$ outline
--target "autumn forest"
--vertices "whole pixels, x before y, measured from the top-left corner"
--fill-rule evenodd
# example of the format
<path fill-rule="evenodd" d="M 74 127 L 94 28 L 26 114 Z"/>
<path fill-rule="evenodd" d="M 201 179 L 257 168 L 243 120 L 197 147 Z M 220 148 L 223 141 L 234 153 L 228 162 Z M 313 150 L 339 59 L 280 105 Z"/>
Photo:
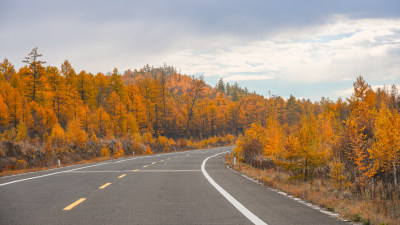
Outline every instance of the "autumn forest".
<path fill-rule="evenodd" d="M 58 159 L 64 164 L 93 159 L 201 148 L 208 148 L 213 146 L 236 145 L 235 150 L 241 161 L 257 168 L 287 171 L 290 180 L 310 182 L 317 178 L 329 180 L 338 190 L 348 190 L 355 196 L 379 196 L 384 199 L 399 198 L 400 130 L 400 97 L 395 85 L 375 90 L 360 76 L 355 79 L 353 94 L 348 98 L 334 101 L 324 98 L 316 102 L 291 96 L 286 99 L 279 96 L 266 97 L 250 92 L 236 84 L 225 83 L 222 78 L 217 84 L 210 86 L 201 78 L 179 74 L 174 67 L 165 65 L 157 68 L 147 65 L 137 70 L 120 72 L 115 68 L 111 74 L 92 74 L 85 71 L 76 71 L 67 59 L 60 67 L 46 64 L 42 56 L 35 47 L 23 60 L 27 65 L 17 70 L 6 58 L 0 65 L 0 172 L 39 167 L 54 167 Z"/>

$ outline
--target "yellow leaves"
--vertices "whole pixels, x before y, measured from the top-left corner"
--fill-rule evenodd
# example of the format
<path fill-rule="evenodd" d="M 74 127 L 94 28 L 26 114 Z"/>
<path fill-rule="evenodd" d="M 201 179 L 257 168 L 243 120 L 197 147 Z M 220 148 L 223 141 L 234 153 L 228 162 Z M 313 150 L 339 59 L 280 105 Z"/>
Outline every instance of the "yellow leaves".
<path fill-rule="evenodd" d="M 25 123 L 21 122 L 17 125 L 17 132 L 16 141 L 24 141 L 29 139 L 29 137 L 27 131 L 27 125 L 26 127 Z"/>
<path fill-rule="evenodd" d="M 287 138 L 284 144 L 284 151 L 279 155 L 283 158 L 287 160 L 292 160 L 292 159 L 297 157 L 297 152 L 299 149 L 299 143 L 298 139 L 294 134 L 290 134 Z"/>
<path fill-rule="evenodd" d="M 153 138 L 151 133 L 149 132 L 145 132 L 143 135 L 143 139 L 145 143 L 150 144 L 154 143 L 155 140 Z"/>
<path fill-rule="evenodd" d="M 23 159 L 18 159 L 16 163 L 17 168 L 20 169 L 25 169 L 27 166 L 27 164 L 25 160 Z"/>
<path fill-rule="evenodd" d="M 57 123 L 58 124 L 55 124 L 53 128 L 50 136 L 49 141 L 52 145 L 53 147 L 57 147 L 62 145 L 66 143 L 66 138 L 65 133 L 62 127 Z"/>
<path fill-rule="evenodd" d="M 227 136 L 221 138 L 223 143 L 228 144 L 233 144 L 235 140 L 235 137 L 233 135 L 229 134 L 225 135 Z"/>
<path fill-rule="evenodd" d="M 8 107 L 3 100 L 2 96 L 0 94 L 0 127 L 3 126 L 7 125 L 8 123 L 9 112 Z"/>
<path fill-rule="evenodd" d="M 95 132 L 92 132 L 90 139 L 92 141 L 96 143 L 97 145 L 98 141 L 97 136 Z"/>
<path fill-rule="evenodd" d="M 128 133 L 133 134 L 139 132 L 139 128 L 135 117 L 133 114 L 128 114 L 127 117 L 127 127 Z"/>
<path fill-rule="evenodd" d="M 266 137 L 266 142 L 264 148 L 264 152 L 265 156 L 270 157 L 278 154 L 282 151 L 283 143 L 283 132 L 281 127 L 278 121 L 272 116 L 271 115 L 268 119 L 267 124 Z"/>
<path fill-rule="evenodd" d="M 168 141 L 169 146 L 176 146 L 176 143 L 171 137 Z"/>
<path fill-rule="evenodd" d="M 70 143 L 76 144 L 82 147 L 83 147 L 86 145 L 87 135 L 85 131 L 81 129 L 79 120 L 75 119 L 75 120 L 70 121 L 67 126 L 67 138 Z"/>
<path fill-rule="evenodd" d="M 115 147 L 113 155 L 115 157 L 120 157 L 124 155 L 124 150 L 123 152 L 122 146 L 120 142 L 118 142 Z"/>
<path fill-rule="evenodd" d="M 110 118 L 103 108 L 104 107 L 99 107 L 97 110 L 96 114 L 95 119 L 97 125 L 97 129 L 100 135 L 99 136 L 101 137 L 108 136 L 109 132 L 110 122 Z"/>
<path fill-rule="evenodd" d="M 100 155 L 102 156 L 100 157 L 107 157 L 107 159 L 110 155 L 110 152 L 106 145 L 101 149 Z"/>
<path fill-rule="evenodd" d="M 386 104 L 382 103 L 381 108 L 377 116 L 375 124 L 375 140 L 371 148 L 367 149 L 370 154 L 370 158 L 374 160 L 374 171 L 378 171 L 379 169 L 383 171 L 388 171 L 392 170 L 392 166 L 400 161 L 400 132 L 399 134 L 400 126 L 400 116 L 398 112 L 389 110 Z"/>
<path fill-rule="evenodd" d="M 147 145 L 145 153 L 148 155 L 154 154 L 153 153 L 149 145 Z"/>
<path fill-rule="evenodd" d="M 281 153 L 283 144 L 283 136 L 282 129 L 277 121 L 271 116 L 268 120 L 268 129 L 263 128 L 260 124 L 252 124 L 250 128 L 245 132 L 244 136 L 240 136 L 236 143 L 235 152 L 239 154 L 239 159 L 248 157 L 253 154 L 259 155 L 260 154 L 267 158 L 274 158 L 277 154 Z"/>
<path fill-rule="evenodd" d="M 347 180 L 345 175 L 343 174 L 345 170 L 344 169 L 344 164 L 340 162 L 336 161 L 331 161 L 333 162 L 329 163 L 330 170 L 329 177 L 330 177 L 332 182 L 337 188 L 341 189 L 349 185 L 349 183 Z"/>
<path fill-rule="evenodd" d="M 167 138 L 163 136 L 160 136 L 157 138 L 157 142 L 164 147 L 168 146 L 169 142 L 168 138 Z"/>

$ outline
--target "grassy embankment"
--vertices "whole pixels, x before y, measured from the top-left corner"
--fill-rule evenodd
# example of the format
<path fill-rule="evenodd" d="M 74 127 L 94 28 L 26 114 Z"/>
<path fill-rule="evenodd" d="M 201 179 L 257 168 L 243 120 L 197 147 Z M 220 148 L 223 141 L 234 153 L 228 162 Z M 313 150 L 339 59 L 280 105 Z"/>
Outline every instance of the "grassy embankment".
<path fill-rule="evenodd" d="M 277 169 L 261 169 L 255 168 L 247 164 L 239 162 L 233 167 L 233 156 L 228 154 L 225 158 L 225 163 L 236 171 L 261 182 L 265 185 L 282 191 L 297 198 L 300 198 L 314 204 L 322 207 L 329 211 L 337 213 L 343 218 L 354 222 L 358 222 L 362 224 L 390 224 L 396 225 L 400 224 L 400 200 L 386 200 L 378 198 L 368 198 L 355 196 L 348 190 L 339 190 L 327 180 L 319 179 L 315 179 L 311 182 L 306 182 L 297 180 L 289 179 L 289 174 L 285 171 Z"/>

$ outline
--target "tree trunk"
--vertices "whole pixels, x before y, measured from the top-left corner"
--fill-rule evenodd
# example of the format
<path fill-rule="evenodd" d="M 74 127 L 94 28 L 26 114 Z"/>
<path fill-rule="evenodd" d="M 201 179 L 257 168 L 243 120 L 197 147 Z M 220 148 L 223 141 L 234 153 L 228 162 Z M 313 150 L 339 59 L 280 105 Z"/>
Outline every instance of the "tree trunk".
<path fill-rule="evenodd" d="M 308 164 L 308 160 L 306 157 L 305 164 L 305 168 L 304 177 L 304 181 L 306 181 L 308 176 L 308 168 L 307 170 Z"/>
<path fill-rule="evenodd" d="M 396 162 L 397 161 L 393 160 L 393 167 L 394 181 L 394 188 L 396 192 L 397 190 L 397 167 Z"/>
<path fill-rule="evenodd" d="M 36 89 L 36 62 L 34 62 L 33 71 L 33 87 L 32 100 L 35 101 Z"/>

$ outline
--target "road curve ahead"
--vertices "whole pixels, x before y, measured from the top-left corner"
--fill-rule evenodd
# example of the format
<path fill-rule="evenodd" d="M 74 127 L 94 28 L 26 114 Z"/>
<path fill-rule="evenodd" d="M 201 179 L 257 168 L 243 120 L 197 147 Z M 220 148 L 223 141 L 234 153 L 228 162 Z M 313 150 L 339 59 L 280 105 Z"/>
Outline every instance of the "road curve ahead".
<path fill-rule="evenodd" d="M 259 185 L 226 168 L 222 161 L 223 153 L 232 149 L 230 148 L 209 149 L 138 157 L 107 161 L 101 163 L 72 166 L 59 169 L 25 174 L 0 178 L 0 224 L 157 224 L 270 224 L 345 224 L 339 220 Z"/>

